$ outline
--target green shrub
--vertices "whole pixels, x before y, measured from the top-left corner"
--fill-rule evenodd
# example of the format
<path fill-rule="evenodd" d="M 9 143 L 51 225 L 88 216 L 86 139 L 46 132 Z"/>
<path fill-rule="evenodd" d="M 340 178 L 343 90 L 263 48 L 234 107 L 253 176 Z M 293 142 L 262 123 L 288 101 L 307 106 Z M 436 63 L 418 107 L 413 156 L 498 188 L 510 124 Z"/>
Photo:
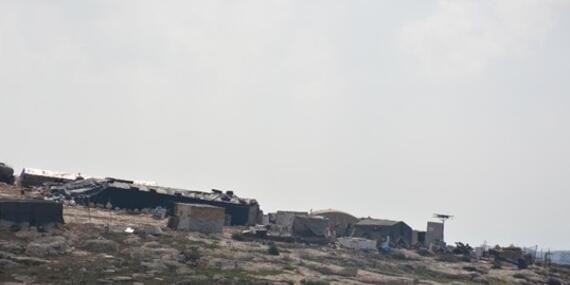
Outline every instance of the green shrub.
<path fill-rule="evenodd" d="M 301 284 L 306 285 L 327 285 L 331 284 L 327 281 L 315 279 L 305 279 L 301 281 Z"/>
<path fill-rule="evenodd" d="M 271 255 L 277 256 L 281 253 L 279 253 L 279 249 L 277 247 L 275 243 L 271 242 L 270 244 L 269 242 L 268 253 Z"/>
<path fill-rule="evenodd" d="M 245 241 L 246 239 L 244 235 L 238 232 L 236 232 L 231 235 L 231 237 L 232 239 L 238 241 Z"/>

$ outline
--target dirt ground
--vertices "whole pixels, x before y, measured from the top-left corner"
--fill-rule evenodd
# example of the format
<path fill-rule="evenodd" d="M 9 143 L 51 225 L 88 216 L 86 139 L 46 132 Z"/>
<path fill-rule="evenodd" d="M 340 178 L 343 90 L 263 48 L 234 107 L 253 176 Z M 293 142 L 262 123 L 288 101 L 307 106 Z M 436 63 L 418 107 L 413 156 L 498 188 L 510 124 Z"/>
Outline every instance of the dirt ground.
<path fill-rule="evenodd" d="M 238 284 L 570 284 L 570 268 L 533 266 L 522 271 L 506 265 L 496 270 L 490 260 L 473 260 L 469 262 L 460 259 L 444 262 L 437 256 L 422 256 L 411 250 L 398 250 L 390 255 L 382 255 L 377 252 L 369 253 L 340 248 L 334 245 L 322 246 L 293 243 L 275 242 L 279 255 L 268 254 L 269 242 L 264 240 L 237 241 L 231 235 L 244 229 L 239 227 L 226 227 L 222 235 L 210 235 L 173 231 L 166 228 L 166 219 L 156 220 L 148 214 L 85 208 L 78 206 L 64 206 L 64 224 L 47 230 L 34 228 L 16 229 L 0 225 L 0 284 Z M 21 194 L 17 188 L 0 186 L 0 197 L 17 197 Z M 133 233 L 124 232 L 128 228 L 134 229 Z"/>

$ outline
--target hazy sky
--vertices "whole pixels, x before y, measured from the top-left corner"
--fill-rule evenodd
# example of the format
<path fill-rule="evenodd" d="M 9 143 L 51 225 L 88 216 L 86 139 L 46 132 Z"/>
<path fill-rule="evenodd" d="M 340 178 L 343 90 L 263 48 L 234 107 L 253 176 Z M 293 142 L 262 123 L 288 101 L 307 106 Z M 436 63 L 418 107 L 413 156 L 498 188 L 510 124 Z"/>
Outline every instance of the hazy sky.
<path fill-rule="evenodd" d="M 481 1 L 312 1 L 72 1 L 40 1 L 4 0 L 0 2 L 0 108 L 1 112 L 0 159 L 19 169 L 29 167 L 155 181 L 162 185 L 202 190 L 233 189 L 241 196 L 257 198 L 265 211 L 338 208 L 357 215 L 402 220 L 421 230 L 435 211 L 457 215 L 447 226 L 448 241 L 531 245 L 570 250 L 570 1 L 530 0 Z"/>

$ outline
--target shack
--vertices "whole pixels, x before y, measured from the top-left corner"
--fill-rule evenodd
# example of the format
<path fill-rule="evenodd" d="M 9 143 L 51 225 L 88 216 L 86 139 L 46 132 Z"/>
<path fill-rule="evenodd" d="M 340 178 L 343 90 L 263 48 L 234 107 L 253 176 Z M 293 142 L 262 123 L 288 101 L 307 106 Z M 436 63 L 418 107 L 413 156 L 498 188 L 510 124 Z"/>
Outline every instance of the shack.
<path fill-rule="evenodd" d="M 412 240 L 412 244 L 410 245 L 417 246 L 426 246 L 426 241 L 425 243 L 426 237 L 426 231 L 421 231 L 413 230 Z"/>
<path fill-rule="evenodd" d="M 63 216 L 63 208 L 62 204 L 50 201 L 40 200 L 34 200 L 30 199 L 26 200 L 20 200 L 0 199 L 0 223 L 7 225 L 17 225 L 22 227 L 33 226 L 44 226 L 64 223 Z"/>
<path fill-rule="evenodd" d="M 329 223 L 327 218 L 322 217 L 318 216 L 303 216 L 299 215 L 294 217 L 292 228 L 292 233 L 294 236 L 310 238 L 330 238 Z"/>
<path fill-rule="evenodd" d="M 327 218 L 329 222 L 329 226 L 334 235 L 338 237 L 350 235 L 354 226 L 359 220 L 352 215 L 342 211 L 331 209 L 325 209 L 327 210 L 322 210 L 310 212 L 312 216 L 321 216 Z"/>
<path fill-rule="evenodd" d="M 167 208 L 172 215 L 173 203 L 204 204 L 224 208 L 226 216 L 226 225 L 255 225 L 261 218 L 261 213 L 259 205 L 255 199 L 240 198 L 231 191 L 224 192 L 217 190 L 206 192 L 139 184 L 132 181 L 109 178 L 104 179 L 86 179 L 52 187 L 53 195 L 63 195 L 67 199 L 73 199 L 76 203 L 84 205 L 109 205 L 114 208 L 129 209 L 153 209 L 158 207 Z"/>
<path fill-rule="evenodd" d="M 309 214 L 308 212 L 298 211 L 276 211 L 278 212 L 268 214 L 268 221 L 271 226 L 271 230 L 282 235 L 290 235 L 292 232 L 293 223 L 296 216 L 308 216 Z"/>
<path fill-rule="evenodd" d="M 202 204 L 174 203 L 173 210 L 173 214 L 169 221 L 169 227 L 176 230 L 185 231 L 194 231 L 209 234 L 215 234 L 222 233 L 225 220 L 225 208 Z"/>
<path fill-rule="evenodd" d="M 412 244 L 412 235 L 413 231 L 412 228 L 402 221 L 396 221 L 380 219 L 364 219 L 355 224 L 354 229 L 353 236 L 376 240 L 380 241 L 389 238 L 390 242 L 395 245 L 399 245 L 408 246 Z"/>
<path fill-rule="evenodd" d="M 9 166 L 1 162 L 0 163 L 0 182 L 6 183 L 9 184 L 13 184 L 14 182 L 14 169 Z"/>
<path fill-rule="evenodd" d="M 18 179 L 18 182 L 21 187 L 32 187 L 48 185 L 53 184 L 61 184 L 73 181 L 82 179 L 80 174 L 72 173 L 67 173 L 45 170 L 29 168 L 24 168 L 21 173 Z"/>

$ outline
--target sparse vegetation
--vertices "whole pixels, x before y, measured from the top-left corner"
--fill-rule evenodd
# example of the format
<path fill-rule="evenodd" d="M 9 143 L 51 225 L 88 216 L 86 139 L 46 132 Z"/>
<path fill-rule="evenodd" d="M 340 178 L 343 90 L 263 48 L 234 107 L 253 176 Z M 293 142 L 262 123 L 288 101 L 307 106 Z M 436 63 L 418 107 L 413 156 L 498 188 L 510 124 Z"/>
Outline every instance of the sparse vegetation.
<path fill-rule="evenodd" d="M 280 254 L 279 250 L 277 246 L 274 242 L 270 242 L 268 245 L 268 253 L 271 255 L 278 256 Z"/>
<path fill-rule="evenodd" d="M 556 284 L 557 280 L 566 285 L 570 279 L 570 268 L 561 266 L 539 267 L 533 266 L 524 271 L 518 271 L 512 266 L 505 266 L 498 277 L 490 262 L 469 261 L 452 254 L 445 255 L 428 252 L 424 254 L 410 250 L 394 250 L 392 255 L 383 255 L 318 245 L 251 240 L 251 242 L 231 242 L 244 238 L 236 228 L 217 236 L 168 230 L 162 221 L 153 219 L 148 212 L 135 215 L 117 212 L 110 221 L 108 210 L 91 209 L 90 213 L 83 207 L 65 207 L 64 212 L 65 224 L 42 232 L 34 228 L 23 228 L 16 232 L 11 232 L 9 227 L 0 225 L 0 283 L 7 282 L 38 284 L 93 284 L 108 283 L 179 284 L 299 284 L 377 284 L 425 284 L 429 283 L 448 284 L 483 284 L 500 285 L 513 284 L 513 278 L 525 284 Z M 148 235 L 130 234 L 123 232 L 127 225 L 149 225 L 161 227 L 165 233 L 159 235 Z"/>
<path fill-rule="evenodd" d="M 301 281 L 301 284 L 306 285 L 327 285 L 331 284 L 329 282 L 324 280 L 310 279 L 305 279 Z"/>
<path fill-rule="evenodd" d="M 232 233 L 231 237 L 233 240 L 240 241 L 245 241 L 246 239 L 244 235 L 238 232 L 234 232 L 236 233 Z"/>

